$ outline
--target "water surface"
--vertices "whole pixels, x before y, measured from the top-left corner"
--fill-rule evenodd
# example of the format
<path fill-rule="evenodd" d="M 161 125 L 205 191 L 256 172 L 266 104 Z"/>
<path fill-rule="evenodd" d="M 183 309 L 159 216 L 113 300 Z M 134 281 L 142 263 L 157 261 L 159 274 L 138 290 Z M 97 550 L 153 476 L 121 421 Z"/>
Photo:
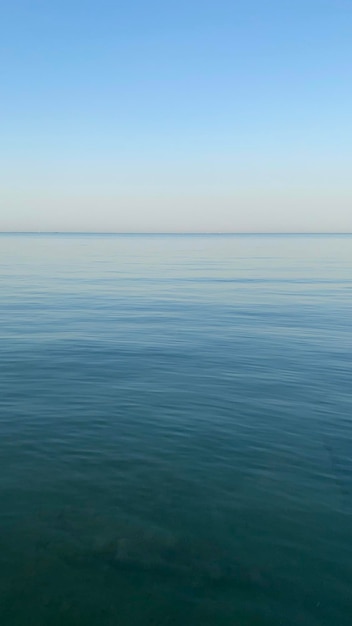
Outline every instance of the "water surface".
<path fill-rule="evenodd" d="M 0 372 L 0 626 L 130 626 L 135 625 L 212 626 L 350 626 L 352 566 L 351 354 L 352 236 L 126 236 L 92 235 L 1 235 L 0 240 L 1 333 Z"/>

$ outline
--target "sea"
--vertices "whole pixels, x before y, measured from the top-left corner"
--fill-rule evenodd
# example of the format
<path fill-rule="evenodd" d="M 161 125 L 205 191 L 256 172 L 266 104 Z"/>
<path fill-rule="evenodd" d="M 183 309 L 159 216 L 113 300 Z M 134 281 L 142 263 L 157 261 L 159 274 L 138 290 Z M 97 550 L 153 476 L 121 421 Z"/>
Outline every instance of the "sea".
<path fill-rule="evenodd" d="M 352 626 L 352 235 L 221 235 L 9 234 L 0 235 L 0 625 L 12 626 Z"/>

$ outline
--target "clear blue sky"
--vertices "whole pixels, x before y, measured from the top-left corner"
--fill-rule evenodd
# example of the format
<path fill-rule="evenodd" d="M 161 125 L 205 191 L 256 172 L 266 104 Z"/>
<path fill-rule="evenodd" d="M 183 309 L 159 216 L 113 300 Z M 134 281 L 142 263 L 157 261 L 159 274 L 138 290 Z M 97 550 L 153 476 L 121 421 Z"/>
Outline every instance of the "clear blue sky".
<path fill-rule="evenodd" d="M 14 0 L 0 4 L 1 72 L 0 121 L 0 230 L 162 231 L 352 231 L 352 0 L 180 0 L 176 2 L 136 0 L 128 2 L 79 0 Z"/>

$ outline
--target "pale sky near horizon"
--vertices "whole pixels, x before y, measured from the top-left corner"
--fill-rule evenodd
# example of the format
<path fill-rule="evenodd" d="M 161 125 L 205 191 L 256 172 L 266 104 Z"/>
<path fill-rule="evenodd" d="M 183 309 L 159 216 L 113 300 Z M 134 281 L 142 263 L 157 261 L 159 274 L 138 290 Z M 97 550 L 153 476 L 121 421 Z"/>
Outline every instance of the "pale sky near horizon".
<path fill-rule="evenodd" d="M 13 0 L 0 6 L 1 67 L 0 110 L 0 231 L 242 232 L 352 232 L 352 74 L 352 0 L 181 0 L 174 2 L 137 0 L 129 2 L 78 0 Z"/>

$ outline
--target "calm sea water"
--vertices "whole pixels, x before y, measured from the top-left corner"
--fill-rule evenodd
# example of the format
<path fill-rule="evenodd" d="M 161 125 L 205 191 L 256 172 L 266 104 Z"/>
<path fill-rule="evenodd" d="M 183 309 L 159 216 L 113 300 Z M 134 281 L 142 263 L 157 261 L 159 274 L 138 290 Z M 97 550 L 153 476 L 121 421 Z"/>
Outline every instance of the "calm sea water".
<path fill-rule="evenodd" d="M 191 236 L 1 235 L 0 240 L 0 626 L 253 626 L 351 626 L 352 612 L 352 415 L 351 368 L 352 236 Z"/>

